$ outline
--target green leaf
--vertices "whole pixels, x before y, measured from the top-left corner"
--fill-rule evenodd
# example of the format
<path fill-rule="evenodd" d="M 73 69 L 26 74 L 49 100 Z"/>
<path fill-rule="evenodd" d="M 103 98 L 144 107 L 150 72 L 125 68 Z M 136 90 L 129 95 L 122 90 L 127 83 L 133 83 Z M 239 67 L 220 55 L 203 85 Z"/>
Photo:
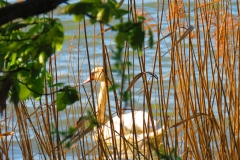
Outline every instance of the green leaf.
<path fill-rule="evenodd" d="M 148 44 L 150 47 L 151 48 L 152 48 L 154 43 L 153 40 L 153 35 L 151 29 L 149 29 L 148 32 L 149 37 Z"/>
<path fill-rule="evenodd" d="M 42 71 L 42 69 L 44 66 L 44 65 L 37 62 L 35 63 L 34 64 L 31 68 L 30 71 L 30 77 L 31 79 L 35 79 L 39 76 Z"/>
<path fill-rule="evenodd" d="M 33 64 L 34 63 L 30 63 L 25 66 L 27 67 L 23 67 L 25 68 L 19 70 L 17 73 L 17 78 L 20 79 L 21 79 L 21 81 L 25 83 L 26 81 L 27 83 L 30 77 L 30 73 L 29 75 L 31 68 L 31 67 Z"/>
<path fill-rule="evenodd" d="M 111 9 L 108 5 L 104 5 L 98 12 L 97 16 L 97 20 L 100 21 L 102 21 L 104 23 L 109 23 L 107 22 L 111 21 L 112 17 Z"/>
<path fill-rule="evenodd" d="M 121 9 L 118 9 L 114 10 L 114 15 L 116 19 L 122 19 L 122 17 L 128 13 L 129 13 L 129 11 Z"/>
<path fill-rule="evenodd" d="M 70 127 L 68 131 L 68 134 L 73 135 L 75 133 L 76 129 L 74 127 Z"/>
<path fill-rule="evenodd" d="M 50 86 L 51 87 L 61 87 L 65 84 L 63 83 L 57 83 Z"/>
<path fill-rule="evenodd" d="M 138 49 L 142 50 L 142 48 L 144 40 L 145 32 L 144 32 L 142 27 L 142 23 L 136 23 L 132 29 L 129 36 L 129 42 L 132 48 L 134 49 Z"/>
<path fill-rule="evenodd" d="M 64 8 L 63 13 L 68 14 L 83 15 L 88 13 L 92 13 L 94 10 L 98 9 L 99 5 L 100 5 L 103 3 L 99 0 L 95 0 L 97 1 L 84 1 L 68 5 Z"/>
<path fill-rule="evenodd" d="M 42 32 L 44 29 L 45 27 L 45 32 L 47 32 L 46 29 L 46 25 L 43 24 L 43 23 L 40 23 L 33 25 L 33 27 L 31 27 L 27 33 L 27 36 L 32 37 Z M 49 31 L 49 28 L 48 29 Z"/>
<path fill-rule="evenodd" d="M 57 52 L 58 51 L 61 50 L 64 38 L 64 29 L 61 23 L 57 21 L 56 21 L 54 25 L 52 34 L 47 36 L 52 36 L 50 35 L 54 36 L 51 38 L 53 38 L 53 42 L 56 47 Z"/>
<path fill-rule="evenodd" d="M 33 93 L 33 97 L 38 98 L 42 95 L 38 95 L 41 94 L 45 93 L 44 92 L 44 78 L 45 77 L 41 76 L 39 77 L 38 78 L 33 80 L 34 81 L 31 81 L 29 86 L 32 90 L 36 92 L 37 93 Z"/>
<path fill-rule="evenodd" d="M 1 96 L 0 101 L 0 111 L 2 114 L 2 112 L 6 107 L 6 102 L 8 97 L 8 93 L 12 85 L 12 79 L 11 74 L 7 74 L 3 76 L 0 76 L 0 98 Z"/>
<path fill-rule="evenodd" d="M 92 24 L 94 24 L 98 21 L 96 19 L 92 18 L 91 17 L 90 22 Z"/>
<path fill-rule="evenodd" d="M 68 141 L 66 144 L 66 148 L 70 148 L 71 146 L 71 141 Z"/>
<path fill-rule="evenodd" d="M 74 15 L 74 21 L 78 22 L 82 20 L 83 20 L 84 16 L 83 14 L 77 14 L 79 15 Z"/>
<path fill-rule="evenodd" d="M 125 41 L 128 39 L 128 33 L 124 32 L 118 32 L 116 36 L 115 37 L 115 41 L 118 45 L 123 46 Z"/>
<path fill-rule="evenodd" d="M 116 31 L 123 32 L 124 32 L 128 33 L 133 26 L 133 25 L 132 21 L 128 21 L 126 22 L 114 25 L 112 29 Z"/>
<path fill-rule="evenodd" d="M 1 8 L 6 6 L 10 4 L 11 3 L 9 3 L 4 0 L 0 0 L 0 6 Z"/>
<path fill-rule="evenodd" d="M 28 99 L 31 95 L 33 93 L 23 84 L 19 84 L 19 92 L 18 96 L 20 100 L 24 100 Z"/>
<path fill-rule="evenodd" d="M 79 100 L 78 93 L 75 88 L 73 88 L 69 86 L 65 86 L 61 91 L 61 92 L 57 94 L 57 98 L 56 102 L 57 106 L 57 110 L 60 111 L 64 110 L 67 106 L 67 105 L 71 105 L 72 104 L 78 100 Z"/>
<path fill-rule="evenodd" d="M 56 104 L 57 106 L 57 110 L 60 111 L 64 110 L 66 108 L 67 104 L 64 100 L 65 98 L 65 93 L 63 92 L 61 92 L 57 94 Z"/>
<path fill-rule="evenodd" d="M 138 16 L 137 19 L 138 17 L 138 22 L 144 22 L 142 21 L 146 20 L 146 18 L 142 16 Z"/>
<path fill-rule="evenodd" d="M 65 95 L 68 101 L 67 101 L 69 105 L 74 103 L 75 101 L 79 100 L 78 93 L 75 88 L 69 87 L 71 86 L 67 86 L 62 89 L 65 91 Z"/>
<path fill-rule="evenodd" d="M 53 86 L 52 85 L 52 78 L 51 74 L 47 71 L 46 70 L 44 71 L 46 79 L 48 86 L 49 87 Z"/>
<path fill-rule="evenodd" d="M 126 101 L 130 100 L 130 92 L 128 91 L 124 91 L 122 97 L 124 102 L 125 101 L 128 102 Z"/>
<path fill-rule="evenodd" d="M 10 33 L 15 30 L 19 30 L 21 28 L 28 26 L 28 24 L 18 23 L 20 22 L 15 22 L 11 24 L 9 24 L 6 28 L 6 30 Z"/>
<path fill-rule="evenodd" d="M 41 52 L 39 55 L 39 63 L 41 64 L 45 64 L 45 62 L 46 62 L 48 58 L 45 52 Z"/>

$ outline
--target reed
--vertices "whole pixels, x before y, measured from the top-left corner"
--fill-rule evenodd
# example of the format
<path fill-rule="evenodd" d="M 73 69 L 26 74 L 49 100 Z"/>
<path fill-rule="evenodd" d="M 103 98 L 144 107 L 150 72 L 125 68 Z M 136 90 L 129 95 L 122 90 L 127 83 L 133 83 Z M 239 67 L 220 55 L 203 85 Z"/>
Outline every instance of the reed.
<path fill-rule="evenodd" d="M 240 159 L 240 142 L 239 137 L 240 113 L 239 106 L 240 102 L 239 77 L 240 70 L 239 49 L 239 1 L 224 0 L 208 1 L 159 0 L 151 4 L 142 1 L 141 6 L 135 1 L 127 1 L 122 7 L 133 11 L 126 17 L 137 22 L 136 15 L 145 17 L 144 28 L 152 30 L 156 44 L 152 50 L 146 44 L 141 55 L 136 51 L 133 51 L 127 43 L 123 52 L 122 62 L 131 62 L 132 65 L 124 65 L 120 76 L 114 72 L 114 62 L 112 58 L 114 46 L 114 33 L 109 30 L 103 24 L 91 26 L 87 21 L 76 23 L 73 29 L 66 25 L 66 31 L 65 50 L 55 54 L 49 61 L 47 67 L 53 78 L 53 83 L 65 81 L 78 89 L 80 100 L 63 111 L 57 112 L 55 105 L 56 95 L 44 96 L 37 100 L 32 99 L 20 103 L 18 108 L 9 106 L 1 120 L 0 133 L 0 159 L 17 159 L 18 155 L 26 159 L 156 159 L 173 157 L 184 159 Z M 89 71 L 96 66 L 104 66 L 107 70 L 111 79 L 120 86 L 115 92 L 109 90 L 107 113 L 110 120 L 114 114 L 127 109 L 132 110 L 139 109 L 148 112 L 151 120 L 158 119 L 158 126 L 165 126 L 166 130 L 162 135 L 151 140 L 147 138 L 138 143 L 136 137 L 131 144 L 120 131 L 122 152 L 116 151 L 117 144 L 113 137 L 111 146 L 102 141 L 95 142 L 88 119 L 78 121 L 80 117 L 87 117 L 87 111 L 91 112 L 94 120 L 95 105 L 97 94 L 96 85 L 82 87 L 82 81 L 89 75 Z M 122 93 L 129 88 L 131 99 L 126 103 L 122 102 L 118 92 Z M 70 127 L 74 127 L 73 136 L 63 142 L 67 135 Z M 45 87 L 45 93 L 51 93 L 58 89 Z M 152 12 L 147 11 L 148 4 L 156 11 Z M 66 131 L 61 134 L 52 134 L 56 131 Z M 137 79 L 133 80 L 138 73 L 142 74 Z M 71 147 L 66 147 L 67 142 L 71 142 Z M 148 135 L 148 123 L 145 128 Z M 62 68 L 63 63 L 68 68 Z"/>

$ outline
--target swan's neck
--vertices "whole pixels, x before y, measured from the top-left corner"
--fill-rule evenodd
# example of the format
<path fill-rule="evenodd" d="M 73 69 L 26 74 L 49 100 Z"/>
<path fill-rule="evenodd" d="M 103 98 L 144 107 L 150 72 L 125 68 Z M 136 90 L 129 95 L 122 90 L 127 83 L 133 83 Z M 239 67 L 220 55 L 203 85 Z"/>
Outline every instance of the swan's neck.
<path fill-rule="evenodd" d="M 101 82 L 100 85 L 100 89 L 98 97 L 96 112 L 97 112 L 97 119 L 100 124 L 101 124 L 105 122 L 106 113 L 105 109 L 106 111 L 106 103 L 108 98 L 107 97 L 107 86 L 105 82 Z"/>

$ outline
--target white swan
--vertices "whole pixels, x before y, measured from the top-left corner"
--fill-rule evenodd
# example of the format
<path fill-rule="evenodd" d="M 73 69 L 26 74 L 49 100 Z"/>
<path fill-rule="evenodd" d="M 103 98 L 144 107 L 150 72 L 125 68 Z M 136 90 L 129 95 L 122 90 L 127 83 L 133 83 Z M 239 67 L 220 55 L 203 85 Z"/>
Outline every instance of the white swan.
<path fill-rule="evenodd" d="M 135 138 L 133 132 L 137 137 L 137 141 L 141 141 L 145 138 L 152 138 L 156 137 L 153 135 L 161 135 L 164 129 L 164 127 L 157 129 L 156 122 L 156 120 L 153 120 L 154 125 L 156 130 L 153 133 L 153 129 L 151 121 L 149 116 L 147 112 L 141 111 L 135 111 L 129 113 L 123 114 L 121 116 L 123 131 L 123 132 L 120 137 L 121 130 L 120 132 L 120 117 L 116 116 L 112 118 L 113 123 L 112 121 L 113 126 L 111 128 L 111 124 L 110 121 L 106 121 L 105 111 L 106 107 L 107 97 L 107 91 L 108 91 L 106 82 L 109 80 L 106 80 L 104 72 L 103 67 L 96 67 L 91 71 L 91 75 L 82 83 L 85 84 L 93 80 L 99 81 L 100 83 L 100 89 L 97 102 L 96 109 L 97 120 L 101 125 L 102 123 L 102 130 L 101 132 L 103 136 L 104 140 L 107 144 L 111 144 L 112 142 L 112 134 L 114 134 L 114 139 L 115 137 L 117 141 L 118 140 L 122 137 L 126 140 L 131 141 Z M 111 84 L 109 83 L 108 87 Z M 134 130 L 134 126 L 135 128 L 135 133 Z"/>

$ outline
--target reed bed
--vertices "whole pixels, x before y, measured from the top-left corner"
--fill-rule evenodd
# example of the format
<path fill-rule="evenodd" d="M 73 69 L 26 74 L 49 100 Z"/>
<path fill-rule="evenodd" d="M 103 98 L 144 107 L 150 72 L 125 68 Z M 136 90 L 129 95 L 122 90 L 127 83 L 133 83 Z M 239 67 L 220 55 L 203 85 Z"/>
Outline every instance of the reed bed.
<path fill-rule="evenodd" d="M 17 159 L 23 157 L 23 159 L 161 159 L 173 158 L 186 159 L 240 159 L 240 142 L 239 138 L 240 114 L 239 106 L 240 102 L 239 77 L 240 68 L 239 51 L 239 25 L 239 1 L 223 0 L 207 1 L 197 0 L 193 1 L 173 0 L 159 0 L 151 3 L 132 1 L 125 2 L 122 7 L 131 11 L 127 18 L 136 21 L 136 16 L 145 16 L 144 29 L 151 29 L 154 35 L 155 45 L 151 50 L 146 43 L 142 55 L 138 54 L 138 51 L 133 51 L 126 43 L 122 59 L 125 63 L 130 61 L 132 65 L 124 65 L 121 76 L 113 72 L 115 62 L 112 58 L 114 46 L 114 32 L 109 31 L 103 24 L 91 26 L 86 19 L 82 22 L 75 23 L 74 27 L 66 25 L 66 32 L 65 49 L 51 58 L 46 66 L 53 77 L 53 83 L 65 81 L 78 89 L 80 100 L 63 111 L 57 112 L 55 105 L 56 95 L 44 96 L 39 100 L 32 99 L 20 103 L 18 108 L 9 106 L 1 120 L 0 132 L 8 135 L 0 138 L 0 159 Z M 115 112 L 128 109 L 146 110 L 153 118 L 158 120 L 158 126 L 165 126 L 165 133 L 151 140 L 146 139 L 139 146 L 135 139 L 134 145 L 129 145 L 128 141 L 122 138 L 121 152 L 117 152 L 115 143 L 108 145 L 103 141 L 95 142 L 92 131 L 88 130 L 88 122 L 76 125 L 80 117 L 86 116 L 89 110 L 94 116 L 94 105 L 97 95 L 96 87 L 82 86 L 82 82 L 89 74 L 89 70 L 96 66 L 105 66 L 108 70 L 110 79 L 114 79 L 116 83 L 120 85 L 116 92 L 118 96 L 118 101 L 112 91 L 109 92 L 107 114 L 110 120 Z M 75 138 L 70 147 L 66 147 L 67 141 L 61 143 L 67 135 L 53 134 L 54 130 L 67 131 L 71 127 L 78 128 L 74 134 Z M 118 93 L 129 88 L 132 97 L 128 103 L 122 102 Z M 59 88 L 50 89 L 46 87 L 44 92 L 49 93 L 53 92 Z M 152 11 L 146 11 L 150 5 Z M 123 83 L 124 75 L 128 75 Z M 133 80 L 139 74 L 139 79 Z"/>

